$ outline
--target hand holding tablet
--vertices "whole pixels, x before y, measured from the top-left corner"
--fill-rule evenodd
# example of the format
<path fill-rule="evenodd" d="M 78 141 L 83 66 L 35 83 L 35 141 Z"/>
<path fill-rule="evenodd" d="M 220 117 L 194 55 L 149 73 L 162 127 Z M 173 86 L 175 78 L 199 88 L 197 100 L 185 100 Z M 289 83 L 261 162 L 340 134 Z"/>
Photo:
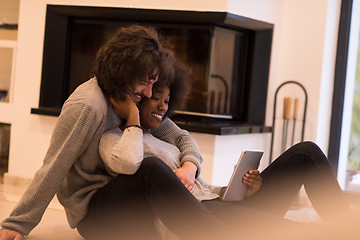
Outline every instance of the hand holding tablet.
<path fill-rule="evenodd" d="M 238 201 L 243 199 L 246 193 L 247 187 L 242 181 L 243 176 L 251 169 L 257 169 L 259 165 L 261 157 L 262 157 L 263 153 L 262 151 L 254 151 L 244 150 L 241 155 L 236 166 L 228 185 L 226 190 L 222 198 L 225 201 Z"/>

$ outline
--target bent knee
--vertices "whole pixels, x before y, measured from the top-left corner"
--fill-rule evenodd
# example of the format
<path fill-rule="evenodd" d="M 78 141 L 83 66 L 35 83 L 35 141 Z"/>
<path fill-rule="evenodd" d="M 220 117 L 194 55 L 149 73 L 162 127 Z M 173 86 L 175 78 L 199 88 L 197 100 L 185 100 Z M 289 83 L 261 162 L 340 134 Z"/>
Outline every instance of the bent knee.
<path fill-rule="evenodd" d="M 161 181 L 159 182 L 168 181 L 164 179 L 170 179 L 176 176 L 169 166 L 160 159 L 156 157 L 147 157 L 146 159 L 145 157 L 138 171 L 138 173 L 144 176 L 147 180 L 148 181 L 153 183 L 156 182 Z"/>
<path fill-rule="evenodd" d="M 156 157 L 148 157 L 144 158 L 140 167 L 154 170 L 159 169 L 169 168 L 162 160 Z"/>
<path fill-rule="evenodd" d="M 306 142 L 301 142 L 293 146 L 295 148 L 298 150 L 303 151 L 308 151 L 312 152 L 317 151 L 321 151 L 321 150 L 317 144 L 311 141 L 304 141 Z"/>
<path fill-rule="evenodd" d="M 309 157 L 311 156 L 311 159 L 316 160 L 318 161 L 327 159 L 324 153 L 316 143 L 309 141 L 305 141 L 307 142 L 302 142 L 295 145 L 294 146 L 294 153 L 296 153 Z"/>

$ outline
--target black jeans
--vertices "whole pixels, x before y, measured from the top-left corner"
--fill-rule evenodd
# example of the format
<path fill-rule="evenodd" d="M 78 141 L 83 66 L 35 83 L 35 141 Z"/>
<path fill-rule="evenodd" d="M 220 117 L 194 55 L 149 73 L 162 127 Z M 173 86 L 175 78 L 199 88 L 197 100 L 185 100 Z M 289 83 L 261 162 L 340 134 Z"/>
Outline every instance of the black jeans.
<path fill-rule="evenodd" d="M 90 203 L 88 213 L 78 225 L 78 231 L 84 238 L 97 240 L 110 239 L 127 239 L 145 240 L 160 239 L 160 236 L 154 226 L 154 219 L 156 215 L 172 232 L 184 239 L 209 239 L 205 233 L 209 233 L 213 236 L 228 228 L 214 216 L 188 191 L 170 168 L 161 160 L 157 158 L 145 158 L 136 173 L 132 175 L 119 175 L 116 177 L 94 195 Z M 215 238 L 220 240 L 220 236 Z"/>
<path fill-rule="evenodd" d="M 290 223 L 282 218 L 289 207 L 301 186 L 304 185 L 308 195 L 315 208 L 324 219 L 331 218 L 339 213 L 347 213 L 349 209 L 337 181 L 325 156 L 317 146 L 309 141 L 294 146 L 284 153 L 262 172 L 263 184 L 260 190 L 254 195 L 239 202 L 226 202 L 216 199 L 199 203 L 183 185 L 170 168 L 160 160 L 156 158 L 146 158 L 137 172 L 133 175 L 119 175 L 95 194 L 90 203 L 88 214 L 79 224 L 78 229 L 81 235 L 86 238 L 98 239 L 159 239 L 159 235 L 153 225 L 155 216 L 159 218 L 172 232 L 184 239 L 223 239 L 222 233 L 229 231 L 228 227 L 248 237 L 254 236 L 246 233 L 252 231 L 251 226 L 259 228 L 259 224 L 274 223 L 285 226 Z"/>
<path fill-rule="evenodd" d="M 228 224 L 235 226 L 247 224 L 249 229 L 255 222 L 265 224 L 273 223 L 279 225 L 290 226 L 294 224 L 287 221 L 282 218 L 289 208 L 302 185 L 304 185 L 307 194 L 312 204 L 321 218 L 325 221 L 339 220 L 343 217 L 347 217 L 350 213 L 350 209 L 346 200 L 326 157 L 317 145 L 311 142 L 304 142 L 293 146 L 285 152 L 269 165 L 260 175 L 263 179 L 263 183 L 259 191 L 252 196 L 238 202 L 224 202 L 220 200 L 203 201 L 203 205 L 219 218 Z"/>

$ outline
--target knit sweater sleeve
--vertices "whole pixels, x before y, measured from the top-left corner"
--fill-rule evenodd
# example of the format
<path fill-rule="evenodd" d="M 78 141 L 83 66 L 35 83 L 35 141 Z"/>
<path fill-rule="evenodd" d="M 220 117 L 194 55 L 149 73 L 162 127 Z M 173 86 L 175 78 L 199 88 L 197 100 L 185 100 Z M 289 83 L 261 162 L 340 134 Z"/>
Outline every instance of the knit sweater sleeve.
<path fill-rule="evenodd" d="M 195 140 L 187 131 L 181 129 L 173 122 L 169 118 L 165 118 L 162 122 L 158 128 L 152 131 L 152 134 L 156 137 L 162 140 L 174 145 L 178 147 L 181 153 L 179 157 L 180 165 L 187 161 L 193 162 L 197 166 L 197 170 L 196 177 L 200 175 L 201 170 L 202 156 Z"/>
<path fill-rule="evenodd" d="M 117 128 L 110 130 L 103 134 L 100 141 L 99 148 L 100 155 L 106 166 L 109 173 L 113 175 L 122 174 L 134 174 L 139 168 L 144 156 L 143 143 L 143 131 L 136 127 L 128 127 L 124 132 Z"/>
<path fill-rule="evenodd" d="M 202 186 L 208 189 L 213 193 L 215 193 L 220 196 L 220 193 L 221 189 L 225 186 L 221 186 L 213 185 L 208 183 L 200 177 L 198 177 L 197 180 Z"/>
<path fill-rule="evenodd" d="M 101 119 L 97 117 L 94 110 L 90 107 L 79 104 L 75 104 L 63 109 L 61 114 L 58 119 L 51 140 L 50 145 L 44 159 L 42 167 L 36 173 L 30 185 L 8 218 L 1 223 L 1 227 L 14 230 L 23 235 L 28 235 L 33 228 L 39 223 L 48 205 L 60 187 L 70 168 L 86 148 L 99 125 Z"/>

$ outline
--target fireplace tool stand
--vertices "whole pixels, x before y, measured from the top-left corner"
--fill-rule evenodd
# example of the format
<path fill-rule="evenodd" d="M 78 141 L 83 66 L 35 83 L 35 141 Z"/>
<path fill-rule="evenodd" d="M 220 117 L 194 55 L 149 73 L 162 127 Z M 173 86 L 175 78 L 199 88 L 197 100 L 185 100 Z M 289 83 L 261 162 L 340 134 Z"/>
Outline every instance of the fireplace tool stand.
<path fill-rule="evenodd" d="M 291 107 L 292 99 L 289 97 L 285 97 L 283 107 L 282 125 L 281 150 L 282 154 L 287 148 L 287 144 L 289 139 L 288 135 L 290 131 L 291 137 L 290 141 L 291 147 L 294 143 L 294 139 L 296 127 L 296 123 L 298 120 L 297 112 L 298 110 L 298 98 L 294 98 L 293 115 L 291 118 Z M 274 96 L 274 102 L 273 113 L 272 126 L 271 145 L 270 152 L 269 165 L 272 161 L 274 142 L 275 129 L 276 117 L 277 96 L 280 89 L 284 86 L 290 84 L 294 84 L 298 86 L 303 90 L 304 94 L 304 105 L 302 121 L 301 134 L 301 141 L 305 140 L 304 139 L 304 132 L 306 115 L 308 98 L 307 92 L 303 85 L 296 81 L 287 81 L 281 84 L 277 89 Z M 289 123 L 292 123 L 292 128 L 289 132 Z"/>

